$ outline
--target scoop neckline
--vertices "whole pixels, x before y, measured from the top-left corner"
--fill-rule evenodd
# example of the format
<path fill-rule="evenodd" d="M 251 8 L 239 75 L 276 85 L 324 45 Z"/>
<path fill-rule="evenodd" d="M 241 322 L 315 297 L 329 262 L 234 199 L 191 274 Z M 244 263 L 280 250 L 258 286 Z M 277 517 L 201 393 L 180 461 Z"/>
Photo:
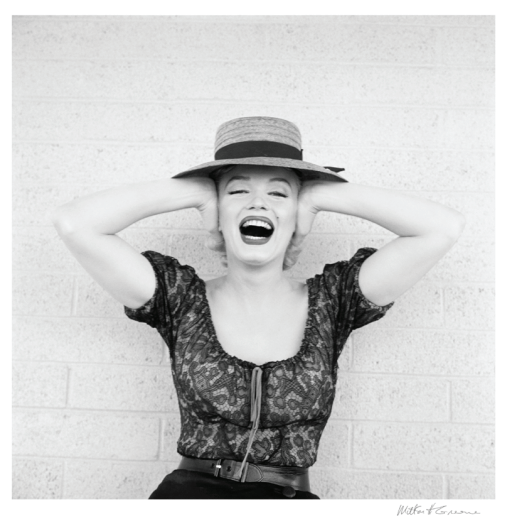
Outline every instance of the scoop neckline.
<path fill-rule="evenodd" d="M 308 344 L 308 340 L 312 326 L 313 311 L 314 305 L 314 295 L 312 287 L 312 283 L 313 277 L 306 280 L 308 304 L 307 316 L 302 339 L 299 349 L 294 355 L 285 359 L 273 361 L 268 361 L 262 364 L 254 363 L 230 354 L 224 349 L 219 340 L 217 335 L 212 317 L 211 309 L 207 295 L 207 290 L 205 281 L 198 276 L 199 282 L 201 287 L 202 303 L 205 309 L 207 325 L 216 350 L 227 359 L 232 361 L 242 366 L 252 369 L 257 367 L 263 369 L 293 363 L 298 359 L 302 357 Z"/>

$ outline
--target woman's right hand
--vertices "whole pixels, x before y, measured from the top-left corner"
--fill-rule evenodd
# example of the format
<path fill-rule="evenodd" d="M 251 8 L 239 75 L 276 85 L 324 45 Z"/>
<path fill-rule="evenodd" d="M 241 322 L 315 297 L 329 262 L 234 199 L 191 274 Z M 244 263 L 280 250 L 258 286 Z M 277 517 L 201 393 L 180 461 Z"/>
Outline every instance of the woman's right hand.
<path fill-rule="evenodd" d="M 209 238 L 206 243 L 207 247 L 213 250 L 222 250 L 224 245 L 224 240 L 219 228 L 218 196 L 215 183 L 210 177 L 190 177 L 193 182 L 198 185 L 201 192 L 199 196 L 200 202 L 197 207 L 202 217 L 204 226 L 209 233 Z"/>

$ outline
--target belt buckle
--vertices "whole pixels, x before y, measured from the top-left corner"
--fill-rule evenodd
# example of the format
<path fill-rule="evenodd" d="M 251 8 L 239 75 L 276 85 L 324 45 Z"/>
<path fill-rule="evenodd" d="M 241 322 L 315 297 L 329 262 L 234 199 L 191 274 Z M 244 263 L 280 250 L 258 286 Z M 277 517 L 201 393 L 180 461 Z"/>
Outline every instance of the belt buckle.
<path fill-rule="evenodd" d="M 222 459 L 219 459 L 216 461 L 214 473 L 214 477 L 218 477 L 221 469 L 222 467 Z"/>

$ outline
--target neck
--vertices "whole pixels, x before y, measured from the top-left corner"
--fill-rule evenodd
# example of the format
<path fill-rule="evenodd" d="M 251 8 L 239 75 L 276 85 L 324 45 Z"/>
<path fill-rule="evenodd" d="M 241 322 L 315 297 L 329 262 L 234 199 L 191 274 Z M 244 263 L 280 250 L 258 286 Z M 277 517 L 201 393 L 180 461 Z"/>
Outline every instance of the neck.
<path fill-rule="evenodd" d="M 282 266 L 272 263 L 262 266 L 255 267 L 243 264 L 231 264 L 229 261 L 227 274 L 224 279 L 225 286 L 232 290 L 237 292 L 239 296 L 250 295 L 253 299 L 264 298 L 268 298 L 271 294 L 275 295 L 285 288 L 290 288 L 291 284 L 289 278 L 285 276 Z"/>

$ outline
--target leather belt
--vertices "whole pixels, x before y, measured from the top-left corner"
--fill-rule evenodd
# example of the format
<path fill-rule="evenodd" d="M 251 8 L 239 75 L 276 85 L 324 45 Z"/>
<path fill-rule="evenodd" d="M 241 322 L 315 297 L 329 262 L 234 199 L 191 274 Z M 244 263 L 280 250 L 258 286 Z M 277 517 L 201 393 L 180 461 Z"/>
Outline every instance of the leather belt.
<path fill-rule="evenodd" d="M 177 469 L 181 469 L 200 472 L 227 479 L 244 482 L 264 482 L 292 488 L 302 491 L 310 492 L 310 488 L 308 468 L 290 467 L 282 467 L 262 465 L 258 465 L 246 462 L 245 467 L 247 468 L 241 471 L 242 462 L 226 459 L 200 459 L 183 457 Z"/>

